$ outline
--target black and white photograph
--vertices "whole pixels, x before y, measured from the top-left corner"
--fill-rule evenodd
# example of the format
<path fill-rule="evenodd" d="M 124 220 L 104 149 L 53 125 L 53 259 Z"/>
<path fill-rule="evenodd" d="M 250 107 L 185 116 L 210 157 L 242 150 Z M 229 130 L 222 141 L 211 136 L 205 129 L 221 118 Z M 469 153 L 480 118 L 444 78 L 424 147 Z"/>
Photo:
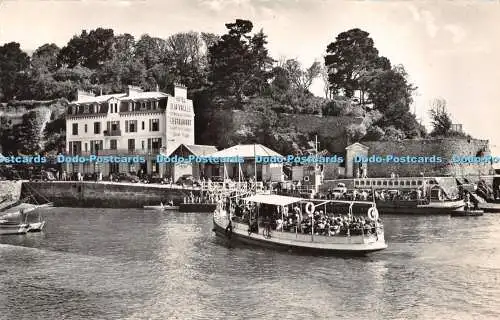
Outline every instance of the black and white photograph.
<path fill-rule="evenodd" d="M 0 320 L 67 320 L 312 319 L 437 320 L 500 319 L 500 134 L 498 130 L 500 91 L 500 2 L 491 0 L 51 0 L 0 0 Z"/>

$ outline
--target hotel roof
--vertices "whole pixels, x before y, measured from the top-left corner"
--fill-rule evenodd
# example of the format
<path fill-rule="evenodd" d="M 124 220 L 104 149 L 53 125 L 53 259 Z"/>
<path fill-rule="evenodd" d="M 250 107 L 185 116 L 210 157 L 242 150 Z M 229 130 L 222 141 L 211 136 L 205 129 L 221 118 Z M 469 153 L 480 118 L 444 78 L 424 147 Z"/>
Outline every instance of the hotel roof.
<path fill-rule="evenodd" d="M 157 99 L 169 97 L 171 95 L 161 92 L 153 91 L 151 92 L 134 92 L 130 95 L 126 93 L 111 94 L 92 97 L 90 96 L 83 96 L 82 99 L 73 101 L 70 103 L 75 104 L 99 103 L 105 102 L 113 98 L 115 98 L 121 101 L 135 100 L 150 99 Z"/>

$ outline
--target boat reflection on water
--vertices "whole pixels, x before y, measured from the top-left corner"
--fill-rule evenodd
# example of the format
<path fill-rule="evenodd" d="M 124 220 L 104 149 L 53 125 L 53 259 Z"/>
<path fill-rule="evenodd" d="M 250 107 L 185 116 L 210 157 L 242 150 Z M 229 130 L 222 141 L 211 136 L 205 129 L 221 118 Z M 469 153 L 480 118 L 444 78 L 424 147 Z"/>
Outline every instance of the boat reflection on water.
<path fill-rule="evenodd" d="M 351 201 L 325 200 L 313 200 L 269 194 L 258 194 L 245 197 L 237 196 L 227 197 L 219 202 L 213 216 L 214 231 L 217 235 L 225 238 L 230 242 L 239 242 L 251 245 L 311 254 L 337 254 L 360 255 L 382 250 L 387 248 L 384 236 L 384 229 L 378 215 L 378 211 L 374 203 Z M 328 204 L 338 204 L 340 203 L 349 205 L 348 215 L 338 216 L 322 212 L 321 208 L 326 208 Z M 352 213 L 352 207 L 356 204 L 368 205 L 366 217 L 355 217 Z"/>

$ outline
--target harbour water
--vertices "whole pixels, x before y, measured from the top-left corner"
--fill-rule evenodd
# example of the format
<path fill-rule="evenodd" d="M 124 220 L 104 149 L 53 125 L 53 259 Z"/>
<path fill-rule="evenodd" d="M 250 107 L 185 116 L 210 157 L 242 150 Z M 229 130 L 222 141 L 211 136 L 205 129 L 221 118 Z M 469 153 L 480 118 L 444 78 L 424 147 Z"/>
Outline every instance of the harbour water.
<path fill-rule="evenodd" d="M 445 216 L 383 216 L 389 246 L 387 250 L 362 258 L 310 257 L 245 247 L 229 248 L 212 234 L 211 214 L 105 209 L 57 208 L 43 212 L 48 224 L 44 233 L 0 237 L 0 319 L 289 319 L 500 319 L 500 216 L 492 214 L 477 218 L 452 218 Z"/>

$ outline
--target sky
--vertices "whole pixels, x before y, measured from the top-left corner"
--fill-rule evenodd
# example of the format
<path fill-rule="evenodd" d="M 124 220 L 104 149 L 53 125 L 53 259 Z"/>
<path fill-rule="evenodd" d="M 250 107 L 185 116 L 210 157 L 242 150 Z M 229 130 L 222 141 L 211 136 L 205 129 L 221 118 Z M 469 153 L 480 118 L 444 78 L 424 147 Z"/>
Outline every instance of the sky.
<path fill-rule="evenodd" d="M 462 123 L 465 131 L 477 138 L 490 140 L 490 146 L 494 155 L 500 156 L 500 130 L 496 130 L 496 119 L 500 119 L 500 109 L 495 106 L 500 99 L 500 65 L 497 59 L 500 55 L 500 0 L 452 1 L 440 0 L 432 1 L 414 0 L 399 1 L 285 0 L 63 0 L 52 1 L 22 0 L 0 0 L 0 44 L 12 41 L 18 42 L 24 50 L 33 50 L 46 43 L 54 43 L 62 47 L 75 34 L 98 27 L 113 28 L 116 33 L 129 33 L 137 37 L 143 34 L 165 38 L 174 33 L 193 30 L 222 34 L 226 31 L 225 24 L 239 18 L 252 20 L 255 32 L 262 28 L 268 36 L 268 47 L 275 60 L 281 57 L 296 58 L 307 67 L 315 60 L 321 61 L 327 46 L 339 33 L 354 28 L 360 28 L 370 33 L 380 54 L 388 58 L 393 64 L 403 64 L 410 77 L 410 81 L 418 87 L 415 97 L 414 110 L 425 126 L 429 126 L 428 110 L 434 98 L 445 98 L 454 123 Z M 311 88 L 314 94 L 323 96 L 323 84 L 318 78 Z"/>

